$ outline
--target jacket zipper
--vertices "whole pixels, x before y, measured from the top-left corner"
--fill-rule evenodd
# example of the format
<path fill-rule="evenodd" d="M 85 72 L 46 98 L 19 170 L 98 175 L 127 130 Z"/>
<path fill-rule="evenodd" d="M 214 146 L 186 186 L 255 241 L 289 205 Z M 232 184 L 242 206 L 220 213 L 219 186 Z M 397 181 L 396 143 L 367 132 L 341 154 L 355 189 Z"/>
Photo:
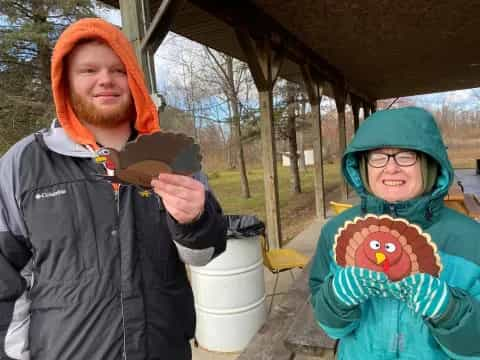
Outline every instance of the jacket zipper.
<path fill-rule="evenodd" d="M 392 217 L 396 217 L 397 216 L 396 211 L 395 205 L 391 204 L 389 206 L 389 210 L 390 214 Z"/>
<path fill-rule="evenodd" d="M 123 341 L 123 360 L 127 360 L 126 349 L 126 336 L 125 317 L 124 313 L 123 292 L 122 281 L 120 278 L 120 293 L 121 309 L 122 319 Z M 120 184 L 118 184 L 118 188 L 113 188 L 115 204 L 116 218 L 116 228 L 118 241 L 121 253 L 121 247 L 119 233 L 119 225 L 120 207 L 119 198 Z M 92 147 L 88 146 L 87 147 L 96 157 L 96 151 Z M 109 175 L 109 169 L 108 170 L 104 163 L 103 167 L 105 172 Z M 122 267 L 120 259 L 120 270 Z"/>
<path fill-rule="evenodd" d="M 123 281 L 120 281 L 120 292 L 121 310 L 122 318 L 123 340 L 123 359 L 127 360 L 126 349 L 126 336 L 125 317 L 124 313 L 123 292 L 123 288 L 121 282 Z M 119 198 L 120 184 L 119 184 L 117 189 L 114 189 L 115 204 L 116 212 L 116 224 L 117 237 L 121 252 L 121 247 L 119 235 L 119 217 L 120 207 Z M 120 261 L 120 270 L 122 266 L 121 263 L 121 259 Z"/>

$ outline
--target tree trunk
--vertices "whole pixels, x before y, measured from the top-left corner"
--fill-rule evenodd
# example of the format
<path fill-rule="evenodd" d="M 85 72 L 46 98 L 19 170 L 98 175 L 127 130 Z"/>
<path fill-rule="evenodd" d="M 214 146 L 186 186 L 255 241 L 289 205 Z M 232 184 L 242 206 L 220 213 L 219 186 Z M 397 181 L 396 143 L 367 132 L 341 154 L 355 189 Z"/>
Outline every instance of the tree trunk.
<path fill-rule="evenodd" d="M 228 156 L 228 165 L 230 170 L 232 170 L 236 168 L 235 146 L 235 137 L 234 122 L 235 121 L 231 120 L 229 125 L 230 127 L 230 137 L 228 141 L 228 152 L 227 150 Z M 231 104 L 229 100 L 229 107 L 228 105 L 229 113 L 229 117 L 230 119 L 234 118 L 232 116 L 233 112 Z"/>
<path fill-rule="evenodd" d="M 290 164 L 291 180 L 291 189 L 292 193 L 297 194 L 301 192 L 300 177 L 299 175 L 298 160 L 296 134 L 296 125 L 295 102 L 295 88 L 293 83 L 287 82 L 287 97 L 288 111 L 287 134 L 289 149 Z"/>
<path fill-rule="evenodd" d="M 299 170 L 303 172 L 306 168 L 305 156 L 304 141 L 304 125 L 306 121 L 306 102 L 304 97 L 302 94 L 302 101 L 299 107 L 300 109 L 300 117 L 302 120 L 303 124 L 297 132 L 297 143 L 299 155 Z"/>
<path fill-rule="evenodd" d="M 234 140 L 237 156 L 237 163 L 240 174 L 242 193 L 243 198 L 250 198 L 250 192 L 244 157 L 242 141 L 241 140 L 241 130 L 240 117 L 239 104 L 238 97 L 233 86 L 230 90 L 230 94 L 229 99 L 232 112 L 232 117 Z M 234 74 L 233 71 L 233 58 L 228 56 L 227 61 L 227 73 L 230 80 L 233 85 Z"/>

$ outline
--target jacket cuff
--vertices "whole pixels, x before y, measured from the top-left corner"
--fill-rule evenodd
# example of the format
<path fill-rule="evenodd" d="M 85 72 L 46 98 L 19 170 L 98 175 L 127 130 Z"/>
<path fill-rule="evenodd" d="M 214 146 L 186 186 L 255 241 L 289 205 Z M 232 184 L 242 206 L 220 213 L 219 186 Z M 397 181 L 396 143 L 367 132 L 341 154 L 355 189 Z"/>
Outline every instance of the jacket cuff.
<path fill-rule="evenodd" d="M 436 317 L 429 320 L 429 321 L 434 327 L 449 328 L 455 325 L 456 324 L 449 324 L 450 320 L 455 317 L 453 315 L 455 314 L 458 306 L 457 302 L 459 302 L 452 296 L 451 295 L 446 309 L 443 313 Z"/>
<path fill-rule="evenodd" d="M 211 193 L 207 191 L 205 201 L 204 210 L 198 219 L 190 223 L 183 224 L 179 223 L 167 212 L 167 224 L 172 235 L 173 240 L 183 246 L 192 249 L 204 249 L 214 246 L 216 255 L 225 249 L 226 243 L 226 234 L 227 224 L 220 207 L 218 203 Z"/>
<path fill-rule="evenodd" d="M 333 277 L 328 280 L 327 290 L 329 301 L 332 304 L 335 309 L 337 309 L 339 314 L 345 314 L 351 312 L 352 310 L 359 309 L 361 305 L 348 305 L 342 302 L 337 296 L 333 288 Z"/>

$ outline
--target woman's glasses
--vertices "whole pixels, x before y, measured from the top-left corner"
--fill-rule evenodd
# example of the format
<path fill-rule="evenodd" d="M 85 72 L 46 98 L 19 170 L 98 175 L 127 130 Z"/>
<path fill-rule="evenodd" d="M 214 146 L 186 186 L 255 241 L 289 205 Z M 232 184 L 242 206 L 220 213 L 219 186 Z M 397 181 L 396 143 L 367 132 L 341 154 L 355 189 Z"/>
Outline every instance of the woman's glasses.
<path fill-rule="evenodd" d="M 385 167 L 388 163 L 390 158 L 392 157 L 397 165 L 401 167 L 407 167 L 411 166 L 415 164 L 417 160 L 417 153 L 412 151 L 401 151 L 393 154 L 389 154 L 380 152 L 371 152 L 367 154 L 368 164 L 372 167 L 379 168 Z"/>

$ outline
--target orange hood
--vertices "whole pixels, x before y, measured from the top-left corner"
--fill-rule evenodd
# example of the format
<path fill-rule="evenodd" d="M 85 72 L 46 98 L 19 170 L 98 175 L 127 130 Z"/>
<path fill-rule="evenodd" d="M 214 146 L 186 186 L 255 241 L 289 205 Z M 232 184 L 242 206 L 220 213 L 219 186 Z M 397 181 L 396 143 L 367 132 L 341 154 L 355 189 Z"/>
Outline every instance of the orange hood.
<path fill-rule="evenodd" d="M 148 134 L 159 131 L 158 113 L 145 84 L 143 74 L 138 64 L 133 48 L 124 34 L 115 26 L 101 19 L 91 18 L 80 20 L 69 26 L 61 35 L 53 51 L 51 67 L 52 91 L 58 120 L 70 138 L 77 143 L 98 148 L 93 134 L 82 124 L 76 116 L 71 106 L 66 83 L 63 79 L 65 75 L 64 66 L 64 59 L 72 50 L 77 42 L 84 39 L 98 39 L 107 43 L 119 57 L 126 68 L 129 86 L 135 106 L 136 112 L 135 128 L 139 134 Z"/>

